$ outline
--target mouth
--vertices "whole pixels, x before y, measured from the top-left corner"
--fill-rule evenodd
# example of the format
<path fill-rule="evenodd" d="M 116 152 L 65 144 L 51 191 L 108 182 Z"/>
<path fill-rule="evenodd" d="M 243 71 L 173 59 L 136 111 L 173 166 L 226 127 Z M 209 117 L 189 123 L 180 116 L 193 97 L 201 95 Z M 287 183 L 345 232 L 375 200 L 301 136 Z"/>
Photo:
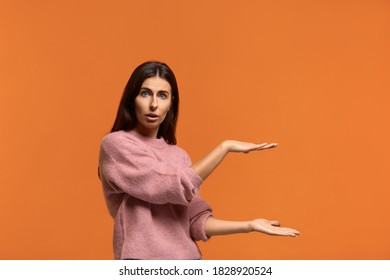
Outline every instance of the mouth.
<path fill-rule="evenodd" d="M 147 121 L 152 122 L 154 122 L 158 120 L 159 116 L 157 114 L 151 113 L 150 114 L 146 114 L 145 116 Z"/>

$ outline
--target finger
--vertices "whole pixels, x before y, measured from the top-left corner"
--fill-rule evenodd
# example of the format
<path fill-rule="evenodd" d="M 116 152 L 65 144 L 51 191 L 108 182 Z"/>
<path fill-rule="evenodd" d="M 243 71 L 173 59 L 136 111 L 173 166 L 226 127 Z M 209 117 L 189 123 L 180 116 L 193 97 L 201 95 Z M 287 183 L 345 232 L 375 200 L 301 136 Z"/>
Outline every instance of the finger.
<path fill-rule="evenodd" d="M 293 234 L 283 229 L 279 229 L 279 228 L 277 229 L 273 229 L 275 230 L 271 232 L 271 235 L 282 236 L 290 236 Z"/>
<path fill-rule="evenodd" d="M 293 237 L 297 237 L 300 233 L 297 231 L 293 229 L 284 227 L 272 227 L 274 228 L 270 229 L 269 234 L 274 235 L 280 236 Z M 272 223 L 278 221 L 271 221 Z"/>
<path fill-rule="evenodd" d="M 260 143 L 262 144 L 257 144 L 257 148 L 262 148 L 268 145 L 268 143 Z"/>
<path fill-rule="evenodd" d="M 278 226 L 280 226 L 280 222 L 275 220 L 276 221 L 270 221 L 271 225 L 274 226 L 280 227 Z"/>
<path fill-rule="evenodd" d="M 285 229 L 288 234 L 288 236 L 295 237 L 301 234 L 297 231 L 293 229 L 289 228 L 285 228 Z"/>
<path fill-rule="evenodd" d="M 249 151 L 262 150 L 267 148 L 265 147 L 269 144 L 267 143 L 264 143 L 260 144 L 256 144 L 248 149 L 248 153 Z"/>
<path fill-rule="evenodd" d="M 294 233 L 290 233 L 289 236 L 294 237 L 296 237 L 300 235 L 299 233 L 297 234 L 293 232 Z"/>
<path fill-rule="evenodd" d="M 293 230 L 293 232 L 296 236 L 301 234 L 300 233 L 300 232 L 295 230 Z"/>
<path fill-rule="evenodd" d="M 273 148 L 277 147 L 278 144 L 276 143 L 271 143 L 263 147 L 265 149 Z"/>
<path fill-rule="evenodd" d="M 277 145 L 277 143 L 272 143 L 268 144 L 270 143 L 264 143 L 266 144 L 262 144 L 257 147 L 257 149 L 261 150 L 266 149 L 275 148 Z"/>

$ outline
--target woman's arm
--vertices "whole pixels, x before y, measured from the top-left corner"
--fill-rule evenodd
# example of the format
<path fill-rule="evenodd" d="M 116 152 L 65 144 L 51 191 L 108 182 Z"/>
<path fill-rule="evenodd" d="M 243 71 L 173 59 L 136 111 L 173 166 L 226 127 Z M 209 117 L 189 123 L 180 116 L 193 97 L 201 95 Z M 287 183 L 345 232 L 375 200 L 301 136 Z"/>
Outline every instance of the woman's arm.
<path fill-rule="evenodd" d="M 100 148 L 99 161 L 99 175 L 104 188 L 105 197 L 117 196 L 126 193 L 136 198 L 150 203 L 159 204 L 174 203 L 172 204 L 188 205 L 197 193 L 202 182 L 201 178 L 186 163 L 179 167 L 177 163 L 161 161 L 157 160 L 153 154 L 139 143 L 128 138 L 125 138 L 120 135 L 111 133 L 103 138 Z"/>
<path fill-rule="evenodd" d="M 254 231 L 259 232 L 270 235 L 284 236 L 288 236 L 295 237 L 300 234 L 297 230 L 289 228 L 281 227 L 279 221 L 271 221 L 264 219 L 257 219 L 250 221 L 230 221 L 220 220 L 213 217 L 209 217 L 206 221 L 205 226 L 205 232 L 207 236 L 232 234 L 239 233 L 246 233 Z"/>
<path fill-rule="evenodd" d="M 245 142 L 236 141 L 232 140 L 226 140 L 221 143 L 208 154 L 203 158 L 192 165 L 191 168 L 204 180 L 209 176 L 222 161 L 229 152 L 239 152 L 248 153 L 252 151 L 257 151 L 276 147 L 277 145 L 276 143 L 266 144 L 268 143 L 257 144 Z"/>

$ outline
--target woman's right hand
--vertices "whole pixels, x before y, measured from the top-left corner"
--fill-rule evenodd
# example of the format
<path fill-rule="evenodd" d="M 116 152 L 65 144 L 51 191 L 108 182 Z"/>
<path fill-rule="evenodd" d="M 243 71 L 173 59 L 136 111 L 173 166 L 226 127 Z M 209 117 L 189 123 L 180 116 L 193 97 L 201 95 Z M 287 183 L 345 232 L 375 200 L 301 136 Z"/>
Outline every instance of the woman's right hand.
<path fill-rule="evenodd" d="M 248 142 L 244 142 L 233 140 L 224 140 L 226 141 L 222 142 L 222 146 L 226 148 L 228 153 L 229 152 L 239 152 L 248 153 L 252 151 L 257 151 L 266 149 L 275 148 L 277 145 L 277 143 L 267 143 L 257 144 Z"/>

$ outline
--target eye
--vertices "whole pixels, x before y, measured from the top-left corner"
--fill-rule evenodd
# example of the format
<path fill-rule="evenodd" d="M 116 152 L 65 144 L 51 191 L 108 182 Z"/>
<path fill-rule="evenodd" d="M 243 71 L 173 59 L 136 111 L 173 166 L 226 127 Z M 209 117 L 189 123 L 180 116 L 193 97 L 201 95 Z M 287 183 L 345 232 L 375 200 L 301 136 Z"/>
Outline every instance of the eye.
<path fill-rule="evenodd" d="M 145 90 L 142 90 L 140 93 L 140 94 L 142 97 L 146 97 L 150 95 L 150 92 Z"/>
<path fill-rule="evenodd" d="M 165 93 L 161 93 L 160 92 L 159 97 L 164 100 L 168 98 L 168 95 Z"/>

